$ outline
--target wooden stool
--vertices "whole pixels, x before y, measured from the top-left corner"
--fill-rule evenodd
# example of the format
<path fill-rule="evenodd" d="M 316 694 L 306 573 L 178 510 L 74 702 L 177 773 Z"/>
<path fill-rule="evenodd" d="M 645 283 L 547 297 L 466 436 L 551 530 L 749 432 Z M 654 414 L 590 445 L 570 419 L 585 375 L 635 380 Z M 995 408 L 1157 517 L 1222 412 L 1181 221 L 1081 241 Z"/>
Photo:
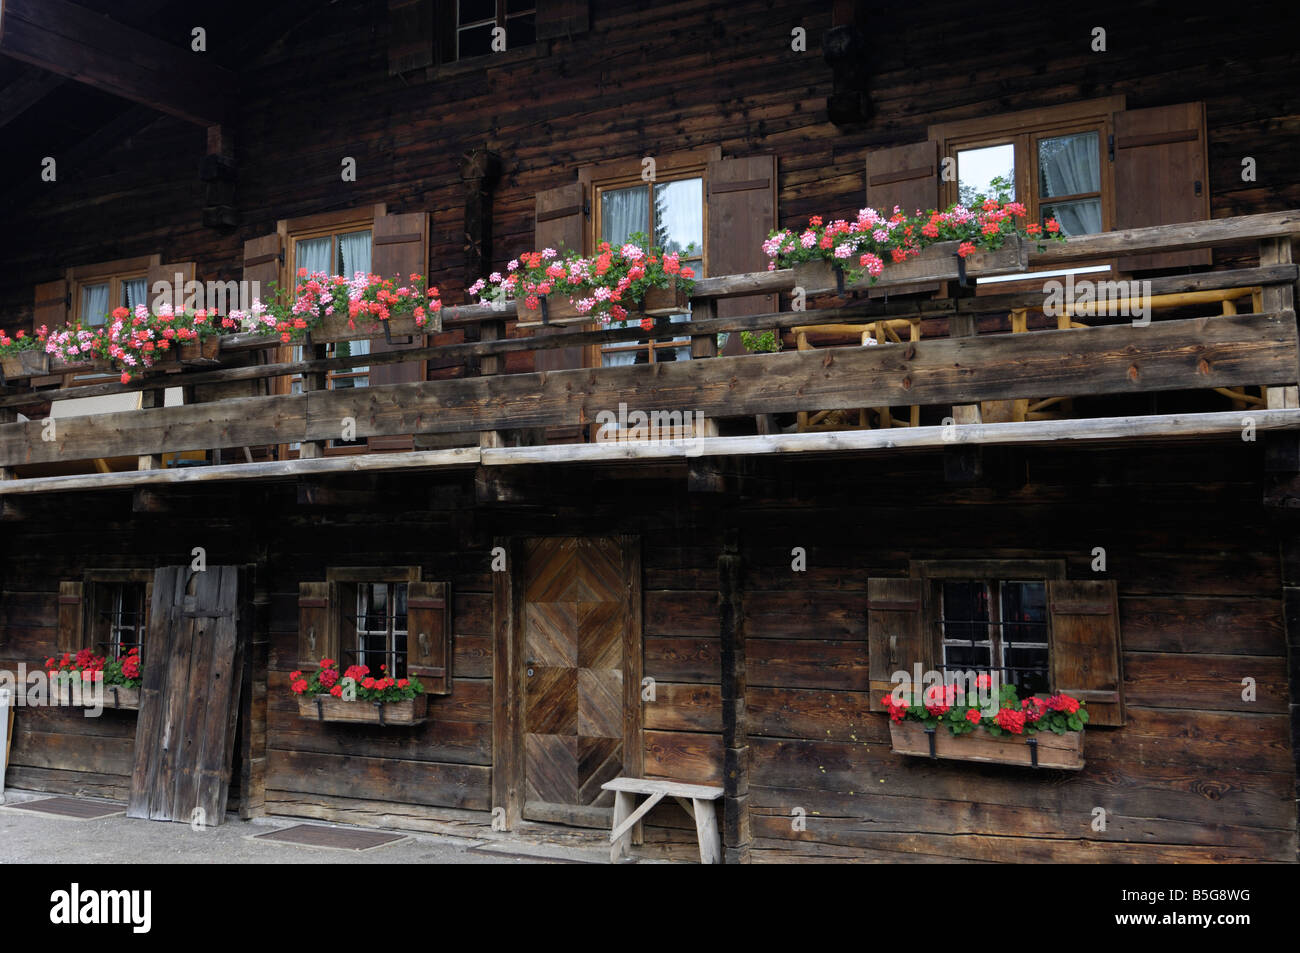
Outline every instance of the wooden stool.
<path fill-rule="evenodd" d="M 723 796 L 724 788 L 683 783 L 659 779 L 645 779 L 621 777 L 602 784 L 603 789 L 616 792 L 611 835 L 611 863 L 617 863 L 620 857 L 627 854 L 633 827 L 665 796 L 672 796 L 695 821 L 702 864 L 719 864 L 722 860 L 722 846 L 713 801 Z M 646 795 L 648 799 L 636 808 L 635 803 L 637 795 Z"/>

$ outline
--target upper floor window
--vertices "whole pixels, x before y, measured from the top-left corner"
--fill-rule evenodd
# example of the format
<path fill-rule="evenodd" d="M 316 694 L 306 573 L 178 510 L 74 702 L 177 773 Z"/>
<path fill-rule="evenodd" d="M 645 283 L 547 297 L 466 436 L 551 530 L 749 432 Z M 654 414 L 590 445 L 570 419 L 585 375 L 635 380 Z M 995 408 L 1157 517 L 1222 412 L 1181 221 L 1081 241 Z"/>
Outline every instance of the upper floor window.
<path fill-rule="evenodd" d="M 1113 112 L 1123 104 L 1107 99 L 932 126 L 931 137 L 938 140 L 943 158 L 955 160 L 956 182 L 945 182 L 943 205 L 959 201 L 970 205 L 978 196 L 1003 197 L 1024 203 L 1031 219 L 1042 223 L 1054 217 L 1067 235 L 1094 234 L 1114 228 L 1113 180 L 1107 160 L 1107 150 L 1113 139 Z"/>
<path fill-rule="evenodd" d="M 73 319 L 86 326 L 101 326 L 105 324 L 109 313 L 117 307 L 125 307 L 133 311 L 138 304 L 149 304 L 148 280 L 146 272 L 134 272 L 100 275 L 77 280 L 73 301 L 76 311 Z"/>
<path fill-rule="evenodd" d="M 291 245 L 292 251 L 291 274 L 298 275 L 304 270 L 309 274 L 321 273 L 351 278 L 358 272 L 369 274 L 372 269 L 372 229 L 368 227 L 338 227 L 319 234 L 297 234 L 292 237 Z M 328 386 L 332 389 L 368 386 L 368 366 L 357 366 L 347 370 L 331 371 L 328 376 Z M 327 347 L 327 356 L 333 357 L 369 354 L 369 340 L 331 342 Z M 295 378 L 293 389 L 296 393 L 301 390 L 301 378 Z M 301 347 L 295 348 L 295 359 L 301 359 Z"/>
<path fill-rule="evenodd" d="M 606 240 L 616 248 L 638 233 L 648 236 L 653 244 L 681 255 L 681 264 L 692 269 L 699 276 L 704 276 L 704 177 L 702 171 L 683 170 L 653 182 L 612 182 L 595 184 L 596 234 L 598 243 Z M 609 344 L 601 347 L 602 366 L 690 359 L 689 337 L 663 341 Z M 689 313 L 670 317 L 674 323 L 689 321 Z M 630 326 L 640 319 L 610 323 L 611 327 Z"/>
<path fill-rule="evenodd" d="M 456 8 L 455 36 L 456 44 L 454 55 L 457 60 L 487 55 L 502 50 L 499 41 L 494 49 L 494 36 L 502 36 L 496 30 L 504 30 L 505 51 L 515 49 L 533 44 L 536 40 L 536 0 L 455 0 Z"/>

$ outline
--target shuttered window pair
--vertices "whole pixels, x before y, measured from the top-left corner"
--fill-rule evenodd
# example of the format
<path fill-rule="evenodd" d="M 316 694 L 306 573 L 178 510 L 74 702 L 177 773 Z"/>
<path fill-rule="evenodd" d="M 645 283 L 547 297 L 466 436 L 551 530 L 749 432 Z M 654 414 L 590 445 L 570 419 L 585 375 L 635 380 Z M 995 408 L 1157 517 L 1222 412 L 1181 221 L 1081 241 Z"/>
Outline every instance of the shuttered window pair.
<path fill-rule="evenodd" d="M 660 156 L 655 170 L 671 190 L 675 175 L 679 190 L 691 189 L 690 179 L 698 175 L 703 199 L 703 247 L 695 260 L 702 264 L 701 277 L 764 271 L 768 264 L 760 246 L 777 223 L 777 168 L 775 155 L 722 159 L 720 149 L 714 148 L 677 159 Z M 633 179 L 641 174 L 642 162 L 640 158 L 579 170 L 578 180 L 540 193 L 536 196 L 534 247 L 539 250 L 548 247 L 590 254 L 600 239 L 596 229 L 620 212 L 608 201 L 603 209 L 599 202 L 622 191 L 630 170 Z M 557 370 L 605 364 L 604 356 L 596 349 L 574 348 L 539 350 L 535 355 L 536 370 Z M 778 308 L 777 295 L 765 294 L 717 300 L 716 317 L 731 317 L 775 312 Z M 670 211 L 668 189 L 646 188 L 646 224 L 654 221 L 653 201 L 661 207 L 661 216 Z M 739 335 L 731 335 L 723 352 L 727 354 L 743 353 Z M 658 228 L 652 240 L 671 241 L 675 236 Z M 683 169 L 700 168 L 683 178 Z M 683 221 L 682 234 L 691 230 Z M 554 333 L 542 328 L 536 334 Z M 669 352 L 681 352 L 669 345 Z"/>
<path fill-rule="evenodd" d="M 450 591 L 449 583 L 420 581 L 416 569 L 381 578 L 358 578 L 363 572 L 336 571 L 333 579 L 299 583 L 298 665 L 306 671 L 314 670 L 323 658 L 335 659 L 344 670 L 351 664 L 366 664 L 377 677 L 382 663 L 394 677 L 418 677 L 429 695 L 452 693 L 452 645 Z"/>
<path fill-rule="evenodd" d="M 1046 646 L 1046 675 L 1050 692 L 1064 692 L 1087 703 L 1091 725 L 1120 726 L 1125 722 L 1116 582 L 1112 580 L 1044 579 L 1041 583 L 1046 600 L 1041 612 L 1034 606 L 1022 607 L 1028 619 L 1003 620 L 998 627 L 990 623 L 991 611 L 978 619 L 984 639 L 977 639 L 970 619 L 961 619 L 967 626 L 958 633 L 944 625 L 943 588 L 972 587 L 972 580 L 917 578 L 871 578 L 868 583 L 868 657 L 872 711 L 885 711 L 882 699 L 895 688 L 894 673 L 905 672 L 911 680 L 918 664 L 923 673 L 941 670 L 950 644 L 968 643 L 968 655 L 947 654 L 953 665 L 960 658 L 972 663 L 969 668 L 978 670 L 981 651 L 993 667 L 1000 667 L 1003 656 L 993 657 L 998 641 L 1037 645 L 1040 631 Z M 970 600 L 962 611 L 979 613 L 976 599 Z M 1043 628 L 1028 623 L 1041 616 L 1047 624 Z M 1034 658 L 1032 652 L 1024 652 L 1022 659 Z M 966 638 L 948 638 L 957 633 Z"/>
<path fill-rule="evenodd" d="M 294 288 L 298 269 L 333 271 L 351 277 L 357 270 L 403 280 L 412 273 L 428 276 L 428 212 L 388 213 L 385 203 L 375 206 L 280 221 L 276 232 L 244 242 L 243 280 L 251 286 L 255 281 L 261 298 L 268 299 L 271 286 Z M 372 387 L 426 380 L 426 362 L 407 361 L 383 365 L 363 366 L 334 374 L 329 386 Z M 333 344 L 334 354 L 373 353 L 427 347 L 426 335 L 393 335 L 391 342 L 383 336 Z M 362 436 L 356 442 L 371 450 L 410 450 L 413 444 L 411 435 Z M 298 379 L 278 378 L 273 385 L 276 393 L 288 393 L 300 387 Z M 285 348 L 281 359 L 290 360 L 289 348 Z M 325 357 L 325 345 L 321 344 L 317 356 Z"/>
<path fill-rule="evenodd" d="M 896 206 L 908 213 L 946 206 L 982 188 L 994 174 L 1011 177 L 1016 199 L 1025 203 L 1035 218 L 1057 217 L 1069 231 L 1095 231 L 1144 227 L 1209 219 L 1210 211 L 1204 103 L 1199 102 L 1136 110 L 1125 109 L 1123 96 L 931 126 L 928 141 L 869 151 L 866 159 L 867 205 L 886 212 Z M 1117 269 L 1123 272 L 1210 264 L 1209 250 L 1125 257 L 1118 260 Z"/>

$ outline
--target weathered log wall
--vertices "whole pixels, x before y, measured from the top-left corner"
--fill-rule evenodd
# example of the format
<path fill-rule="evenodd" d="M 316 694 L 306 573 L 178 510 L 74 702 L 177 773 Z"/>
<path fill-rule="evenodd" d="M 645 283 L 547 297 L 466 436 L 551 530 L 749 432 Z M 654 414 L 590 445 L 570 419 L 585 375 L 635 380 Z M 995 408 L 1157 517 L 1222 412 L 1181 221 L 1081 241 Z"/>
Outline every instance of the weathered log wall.
<path fill-rule="evenodd" d="M 464 275 L 462 151 L 486 145 L 504 160 L 493 200 L 494 263 L 498 266 L 532 245 L 535 193 L 571 181 L 579 165 L 720 144 L 724 155 L 777 154 L 780 220 L 792 224 L 812 214 L 848 215 L 864 202 L 864 156 L 871 148 L 922 140 L 928 124 L 1125 93 L 1130 109 L 1203 99 L 1207 103 L 1212 210 L 1215 217 L 1300 206 L 1300 179 L 1287 156 L 1298 125 L 1292 93 L 1300 75 L 1285 32 L 1265 26 L 1289 10 L 1278 2 L 1247 18 L 1223 6 L 1198 17 L 1170 16 L 1116 1 L 1078 11 L 974 8 L 957 2 L 873 8 L 868 25 L 872 119 L 863 125 L 839 128 L 826 120 L 832 74 L 819 49 L 830 14 L 790 0 L 742 0 L 724 5 L 695 0 L 648 6 L 623 0 L 592 0 L 590 32 L 554 43 L 553 54 L 414 82 L 387 73 L 387 21 L 382 3 L 350 0 L 319 8 L 261 54 L 236 64 L 249 78 L 233 131 L 239 170 L 237 204 L 244 224 L 228 235 L 202 227 L 203 186 L 195 172 L 206 145 L 203 130 L 163 116 L 118 146 L 62 167 L 58 184 L 36 184 L 41 125 L 22 126 L 14 141 L 33 150 L 33 187 L 13 188 L 0 245 L 0 326 L 11 329 L 30 322 L 34 283 L 55 278 L 66 266 L 161 252 L 165 261 L 197 261 L 200 279 L 239 279 L 243 241 L 273 231 L 277 219 L 387 201 L 391 211 L 429 210 L 431 274 L 453 303 L 471 276 Z M 339 173 L 345 155 L 357 160 L 357 181 L 342 182 Z M 1107 28 L 1107 52 L 1091 50 L 1092 28 Z M 808 51 L 791 51 L 791 30 L 807 29 Z M 1242 180 L 1242 159 L 1257 160 L 1257 181 Z M 531 366 L 528 354 L 509 358 L 510 370 Z M 254 17 L 248 29 L 278 37 Z"/>
<path fill-rule="evenodd" d="M 192 545 L 206 545 L 209 563 L 255 562 L 268 599 L 269 663 L 264 801 L 272 813 L 440 829 L 485 823 L 491 802 L 493 629 L 489 542 L 497 536 L 638 534 L 642 540 L 644 673 L 656 681 L 656 699 L 645 704 L 646 774 L 719 784 L 722 776 L 721 655 L 717 562 L 728 527 L 737 528 L 744 562 L 749 799 L 755 861 L 866 859 L 1045 860 L 1294 860 L 1296 851 L 1295 765 L 1291 742 L 1279 544 L 1294 531 L 1261 505 L 1260 453 L 1251 443 L 1207 447 L 1011 453 L 1001 466 L 1028 479 L 965 489 L 944 482 L 938 455 L 857 461 L 767 463 L 730 473 L 727 494 L 687 492 L 684 468 L 542 475 L 547 501 L 534 506 L 475 505 L 472 478 L 358 477 L 334 482 L 322 505 L 302 506 L 290 484 L 241 491 L 201 489 L 179 498 L 172 514 L 130 514 L 129 494 L 32 498 L 23 520 L 7 522 L 0 666 L 39 663 L 54 650 L 58 581 L 87 568 L 136 568 L 186 561 Z M 907 574 L 910 558 L 1064 558 L 1072 578 L 1090 578 L 1094 547 L 1106 548 L 1108 577 L 1118 580 L 1128 725 L 1087 731 L 1084 770 L 1076 774 L 893 756 L 885 715 L 867 711 L 866 579 Z M 300 719 L 286 685 L 297 660 L 297 584 L 333 565 L 420 565 L 426 578 L 452 582 L 455 680 L 453 695 L 431 699 L 431 721 L 412 730 L 323 724 Z M 123 797 L 129 769 L 134 716 L 19 710 L 10 786 Z M 648 848 L 686 857 L 694 838 L 680 809 L 661 806 L 649 818 Z M 807 571 L 791 568 L 795 546 L 807 551 Z M 1091 828 L 1097 807 L 1108 812 L 1105 832 Z M 1257 699 L 1242 700 L 1244 678 L 1255 679 Z M 791 824 L 796 807 L 806 813 L 806 830 Z"/>

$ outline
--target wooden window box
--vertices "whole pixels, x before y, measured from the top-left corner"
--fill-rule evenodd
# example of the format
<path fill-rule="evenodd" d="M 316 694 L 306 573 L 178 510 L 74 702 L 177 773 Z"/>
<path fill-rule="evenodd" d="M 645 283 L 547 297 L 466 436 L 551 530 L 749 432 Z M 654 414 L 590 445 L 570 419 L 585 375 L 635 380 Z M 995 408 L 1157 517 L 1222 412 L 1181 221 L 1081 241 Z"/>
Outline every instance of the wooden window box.
<path fill-rule="evenodd" d="M 515 304 L 519 327 L 539 327 L 545 325 L 568 325 L 588 323 L 594 320 L 590 315 L 579 314 L 568 295 L 563 293 L 552 293 L 543 299 L 542 307 L 537 310 L 531 310 L 527 307 L 525 298 L 515 298 Z M 689 305 L 686 295 L 678 289 L 675 277 L 670 277 L 668 288 L 651 288 L 647 290 L 644 300 L 637 305 L 628 308 L 628 319 L 634 319 L 640 315 L 652 316 L 665 316 L 689 312 Z"/>
<path fill-rule="evenodd" d="M 940 759 L 969 761 L 1081 771 L 1085 764 L 1083 757 L 1083 732 L 1068 732 L 1063 735 L 1042 731 L 1032 736 L 1004 734 L 996 737 L 978 729 L 972 733 L 956 736 L 941 726 L 930 735 L 922 723 L 913 721 L 890 722 L 892 752 L 897 754 Z M 1036 746 L 1027 742 L 1036 741 Z"/>
<path fill-rule="evenodd" d="M 420 724 L 427 720 L 427 695 L 422 695 L 400 702 L 347 701 L 328 695 L 298 696 L 299 715 L 304 718 L 326 722 L 377 724 L 383 726 L 407 726 Z"/>
<path fill-rule="evenodd" d="M 133 688 L 117 685 L 103 686 L 102 693 L 104 709 L 130 710 L 138 711 L 140 707 L 140 687 Z M 59 706 L 91 707 L 94 699 L 93 690 L 83 687 L 79 695 L 74 697 L 72 686 L 65 681 L 59 681 L 52 688 L 51 702 Z"/>
<path fill-rule="evenodd" d="M 27 350 L 8 354 L 0 359 L 0 366 L 6 378 L 22 378 L 34 376 L 42 376 L 48 373 L 50 360 L 49 355 L 43 351 L 33 350 Z"/>
<path fill-rule="evenodd" d="M 901 263 L 894 263 L 887 257 L 877 283 L 891 288 L 949 280 L 958 280 L 961 276 L 959 263 L 963 261 L 956 255 L 960 242 L 952 241 L 934 244 L 922 250 L 920 254 Z M 969 278 L 986 277 L 1024 272 L 1028 269 L 1029 244 L 1016 236 L 1009 236 L 1000 248 L 994 250 L 978 249 L 964 259 L 964 273 Z M 872 286 L 868 275 L 855 282 L 847 282 L 836 264 L 828 261 L 815 261 L 794 265 L 794 283 L 808 295 L 814 295 L 867 289 Z"/>

